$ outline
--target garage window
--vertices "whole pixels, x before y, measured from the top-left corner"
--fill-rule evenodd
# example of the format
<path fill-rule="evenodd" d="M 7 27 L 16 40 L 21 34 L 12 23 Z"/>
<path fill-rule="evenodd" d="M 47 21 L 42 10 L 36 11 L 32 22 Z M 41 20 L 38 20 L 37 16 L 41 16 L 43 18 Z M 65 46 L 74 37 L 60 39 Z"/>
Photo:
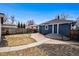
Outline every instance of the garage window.
<path fill-rule="evenodd" d="M 45 25 L 45 30 L 48 30 L 48 25 Z"/>

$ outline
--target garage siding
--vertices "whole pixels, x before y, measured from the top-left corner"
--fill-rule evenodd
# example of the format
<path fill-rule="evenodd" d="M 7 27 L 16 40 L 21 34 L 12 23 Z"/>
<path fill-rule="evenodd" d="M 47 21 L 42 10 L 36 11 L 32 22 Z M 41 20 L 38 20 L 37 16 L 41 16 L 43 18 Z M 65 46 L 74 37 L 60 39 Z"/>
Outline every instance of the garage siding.
<path fill-rule="evenodd" d="M 66 23 L 64 24 L 59 24 L 59 34 L 69 37 L 70 36 L 71 24 Z M 48 34 L 52 33 L 52 25 L 48 25 L 48 29 L 46 31 L 45 29 L 45 25 L 41 26 L 39 26 L 39 32 L 43 34 Z M 57 25 L 54 25 L 54 33 L 57 33 Z"/>
<path fill-rule="evenodd" d="M 66 36 L 70 36 L 71 25 L 69 24 L 60 24 L 59 27 L 59 34 Z"/>
<path fill-rule="evenodd" d="M 52 25 L 48 25 L 48 29 L 46 31 L 45 26 L 44 24 L 43 26 L 39 26 L 39 32 L 43 34 L 47 34 L 52 33 Z"/>

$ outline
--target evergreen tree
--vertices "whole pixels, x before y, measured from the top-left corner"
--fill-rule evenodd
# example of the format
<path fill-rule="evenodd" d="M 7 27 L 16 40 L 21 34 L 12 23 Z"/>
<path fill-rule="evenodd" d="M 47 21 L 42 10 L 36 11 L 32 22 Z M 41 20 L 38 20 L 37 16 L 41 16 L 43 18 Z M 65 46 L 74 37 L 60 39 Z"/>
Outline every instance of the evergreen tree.
<path fill-rule="evenodd" d="M 18 22 L 18 26 L 16 27 L 20 28 L 20 22 Z"/>
<path fill-rule="evenodd" d="M 22 28 L 25 28 L 25 24 L 26 23 L 22 24 Z"/>
<path fill-rule="evenodd" d="M 21 21 L 20 28 L 23 28 L 23 25 Z"/>
<path fill-rule="evenodd" d="M 24 29 L 26 25 L 24 23 Z"/>

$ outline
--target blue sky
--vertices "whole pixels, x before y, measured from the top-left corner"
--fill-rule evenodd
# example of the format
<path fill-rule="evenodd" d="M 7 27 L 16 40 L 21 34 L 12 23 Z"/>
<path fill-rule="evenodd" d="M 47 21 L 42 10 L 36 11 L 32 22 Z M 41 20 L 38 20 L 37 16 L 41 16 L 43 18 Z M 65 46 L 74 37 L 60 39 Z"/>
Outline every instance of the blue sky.
<path fill-rule="evenodd" d="M 46 21 L 53 19 L 57 14 L 64 13 L 69 14 L 71 19 L 75 19 L 74 18 L 76 19 L 79 15 L 79 4 L 77 3 L 73 4 L 75 3 L 70 4 L 72 3 L 62 3 L 64 4 L 60 3 L 4 3 L 0 4 L 0 12 L 4 12 L 11 16 L 12 15 L 14 15 L 17 21 L 27 22 L 25 21 L 33 19 L 36 23 L 37 24 L 39 24 Z"/>

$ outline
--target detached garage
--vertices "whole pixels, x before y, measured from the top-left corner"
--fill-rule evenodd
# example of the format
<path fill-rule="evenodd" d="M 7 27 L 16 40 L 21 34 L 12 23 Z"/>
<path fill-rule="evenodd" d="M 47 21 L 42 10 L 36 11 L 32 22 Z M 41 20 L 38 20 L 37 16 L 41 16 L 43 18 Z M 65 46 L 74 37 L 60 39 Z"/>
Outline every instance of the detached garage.
<path fill-rule="evenodd" d="M 50 33 L 55 34 L 59 34 L 64 36 L 68 36 L 66 37 L 70 36 L 70 33 L 73 22 L 72 20 L 68 20 L 60 19 L 55 19 L 41 24 L 39 26 L 39 32 L 43 34 L 52 34 Z"/>

